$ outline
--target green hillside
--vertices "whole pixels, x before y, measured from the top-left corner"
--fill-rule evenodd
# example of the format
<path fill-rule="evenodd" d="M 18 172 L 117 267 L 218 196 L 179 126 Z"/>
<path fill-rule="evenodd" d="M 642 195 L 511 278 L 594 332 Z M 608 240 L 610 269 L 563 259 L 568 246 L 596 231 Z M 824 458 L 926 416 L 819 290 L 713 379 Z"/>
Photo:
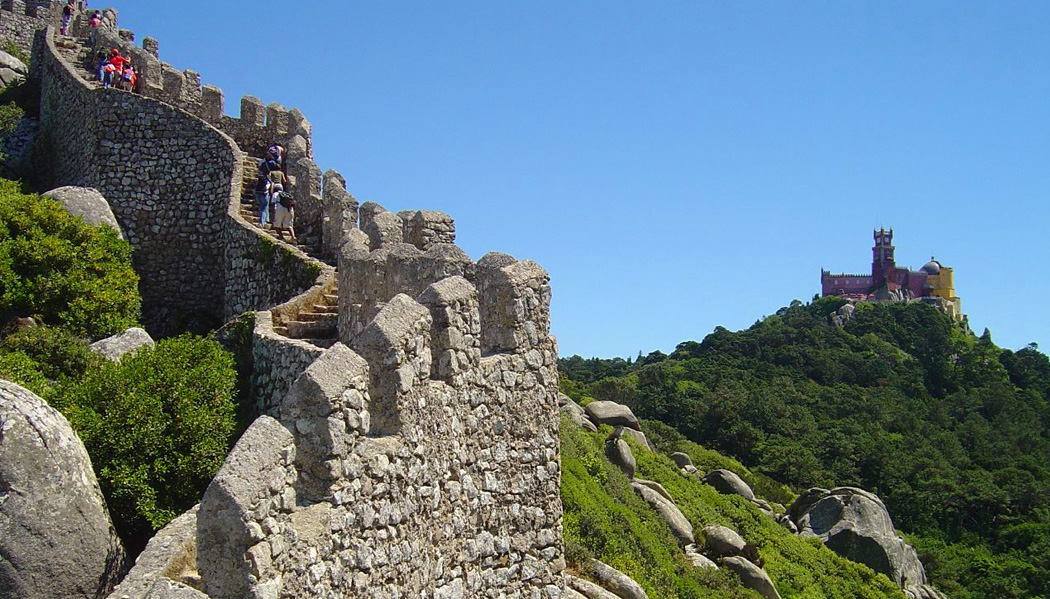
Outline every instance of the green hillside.
<path fill-rule="evenodd" d="M 566 551 L 571 567 L 579 569 L 584 557 L 595 557 L 627 573 L 644 586 L 651 599 L 761 597 L 757 593 L 742 588 L 729 571 L 697 569 L 688 564 L 670 530 L 651 507 L 633 491 L 626 476 L 603 456 L 604 440 L 613 429 L 604 426 L 598 433 L 588 433 L 564 419 L 562 425 L 562 488 Z M 666 455 L 645 451 L 632 443 L 632 451 L 638 463 L 637 477 L 660 482 L 699 534 L 703 526 L 714 524 L 730 526 L 758 548 L 766 569 L 784 599 L 904 598 L 899 589 L 885 577 L 834 554 L 814 538 L 807 539 L 793 535 L 740 496 L 723 495 L 695 478 L 684 475 Z M 687 452 L 701 471 L 717 468 L 731 469 L 753 481 L 751 473 L 738 463 L 692 443 L 675 440 L 670 450 Z M 666 440 L 669 435 L 656 433 L 651 424 L 646 427 L 652 438 Z"/>
<path fill-rule="evenodd" d="M 934 308 L 920 304 L 862 304 L 844 328 L 829 325 L 827 316 L 844 302 L 830 298 L 804 304 L 796 302 L 739 333 L 719 328 L 701 342 L 682 342 L 669 357 L 656 352 L 637 361 L 565 359 L 560 362 L 564 390 L 578 400 L 587 396 L 627 403 L 638 415 L 671 425 L 691 440 L 731 455 L 755 471 L 795 487 L 851 485 L 873 490 L 884 499 L 898 527 L 912 536 L 934 584 L 953 598 L 1047 597 L 1050 587 L 1050 362 L 1034 345 L 1015 352 L 996 347 L 987 332 L 979 338 Z"/>

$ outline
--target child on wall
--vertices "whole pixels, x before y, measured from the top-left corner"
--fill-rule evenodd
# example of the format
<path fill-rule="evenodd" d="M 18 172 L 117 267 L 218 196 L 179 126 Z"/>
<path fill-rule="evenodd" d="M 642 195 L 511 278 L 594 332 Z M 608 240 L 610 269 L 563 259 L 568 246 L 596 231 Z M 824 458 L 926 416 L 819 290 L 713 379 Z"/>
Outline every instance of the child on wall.
<path fill-rule="evenodd" d="M 130 57 L 125 62 L 125 63 L 122 75 L 121 74 L 120 89 L 125 91 L 134 92 L 137 81 L 137 75 L 131 63 Z"/>

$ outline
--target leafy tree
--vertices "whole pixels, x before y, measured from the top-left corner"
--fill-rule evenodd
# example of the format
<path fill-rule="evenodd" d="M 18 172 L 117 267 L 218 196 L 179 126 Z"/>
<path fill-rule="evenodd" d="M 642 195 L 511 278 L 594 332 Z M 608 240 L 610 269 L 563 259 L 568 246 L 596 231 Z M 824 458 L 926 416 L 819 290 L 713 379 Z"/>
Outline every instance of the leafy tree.
<path fill-rule="evenodd" d="M 68 386 L 51 401 L 67 416 L 86 446 L 119 533 L 132 548 L 141 548 L 153 532 L 195 503 L 226 456 L 235 426 L 233 397 L 236 381 L 232 357 L 217 342 L 188 335 L 159 341 L 154 348 L 144 347 L 114 363 L 108 361 L 86 375 L 78 384 Z"/>

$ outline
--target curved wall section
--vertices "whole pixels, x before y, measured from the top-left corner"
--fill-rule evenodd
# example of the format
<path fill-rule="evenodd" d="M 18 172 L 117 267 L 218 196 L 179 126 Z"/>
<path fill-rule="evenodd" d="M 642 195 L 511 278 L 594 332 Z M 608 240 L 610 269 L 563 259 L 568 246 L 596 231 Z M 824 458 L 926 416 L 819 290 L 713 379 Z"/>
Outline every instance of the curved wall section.
<path fill-rule="evenodd" d="M 34 155 L 41 189 L 69 185 L 95 187 L 107 198 L 126 236 L 134 247 L 133 264 L 141 278 L 140 289 L 143 300 L 143 321 L 153 336 L 164 336 L 186 330 L 205 332 L 243 311 L 267 309 L 309 288 L 326 268 L 300 252 L 286 248 L 251 227 L 237 215 L 243 156 L 233 139 L 196 117 L 161 101 L 111 89 L 99 89 L 88 84 L 71 68 L 53 42 L 52 29 L 40 32 L 34 67 L 41 82 L 41 115 L 40 134 Z"/>
<path fill-rule="evenodd" d="M 72 185 L 96 187 L 109 202 L 134 250 L 133 265 L 140 276 L 144 323 L 152 334 L 162 336 L 186 329 L 204 331 L 222 323 L 224 272 L 223 266 L 226 211 L 232 197 L 235 171 L 239 172 L 240 152 L 229 138 L 192 116 L 157 101 L 112 89 L 90 88 L 61 57 L 49 29 L 44 32 L 37 59 L 41 73 L 41 115 L 40 136 L 35 157 L 42 188 Z"/>

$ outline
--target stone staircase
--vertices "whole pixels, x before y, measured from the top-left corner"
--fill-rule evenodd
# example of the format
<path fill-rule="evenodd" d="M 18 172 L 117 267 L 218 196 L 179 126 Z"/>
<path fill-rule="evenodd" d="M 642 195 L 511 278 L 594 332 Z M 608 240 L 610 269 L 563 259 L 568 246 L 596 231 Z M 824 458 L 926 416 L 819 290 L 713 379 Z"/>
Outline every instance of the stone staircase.
<path fill-rule="evenodd" d="M 332 287 L 331 292 L 324 295 L 321 302 L 299 312 L 293 320 L 283 319 L 274 323 L 274 332 L 287 337 L 302 340 L 323 348 L 328 348 L 336 342 L 338 335 L 337 329 L 338 303 L 337 287 Z M 258 165 L 261 158 L 245 155 L 242 162 L 243 170 L 239 212 L 246 221 L 281 243 L 296 244 L 288 240 L 281 241 L 268 222 L 259 228 L 259 212 L 261 207 L 255 204 L 254 190 L 258 177 Z M 312 257 L 320 259 L 321 241 L 308 237 L 298 237 L 298 248 Z M 336 280 L 332 285 L 338 285 Z"/>
<path fill-rule="evenodd" d="M 258 164 L 261 158 L 245 155 L 243 162 L 243 171 L 239 213 L 243 218 L 275 239 L 280 239 L 268 222 L 259 228 L 259 214 L 261 206 L 256 205 L 254 191 L 258 178 Z M 321 261 L 322 244 L 320 239 L 315 236 L 297 236 L 294 242 L 286 238 L 283 242 L 298 246 L 306 254 Z"/>
<path fill-rule="evenodd" d="M 333 286 L 329 293 L 324 294 L 321 301 L 298 313 L 293 320 L 285 320 L 274 324 L 275 332 L 286 337 L 300 339 L 326 349 L 336 342 L 338 336 L 337 329 L 338 305 L 337 282 L 333 280 Z M 244 155 L 239 213 L 250 225 L 260 229 L 278 242 L 296 246 L 309 256 L 321 260 L 322 243 L 320 239 L 310 236 L 299 237 L 296 241 L 280 240 L 268 222 L 259 228 L 259 208 L 256 204 L 253 192 L 258 178 L 258 164 L 261 158 Z M 96 81 L 92 65 L 93 53 L 87 37 L 79 38 L 56 35 L 56 45 L 62 57 L 89 86 L 101 88 L 101 83 Z"/>
<path fill-rule="evenodd" d="M 55 42 L 59 53 L 66 62 L 74 67 L 75 72 L 86 82 L 95 87 L 101 87 L 101 83 L 95 80 L 95 73 L 92 68 L 92 50 L 88 43 L 88 37 L 76 38 L 68 36 L 56 35 Z"/>
<path fill-rule="evenodd" d="M 291 338 L 300 339 L 323 348 L 331 347 L 337 340 L 338 336 L 337 326 L 338 310 L 338 288 L 334 286 L 331 293 L 324 294 L 320 303 L 316 303 L 307 310 L 300 311 L 294 320 L 275 323 L 274 330 L 278 334 Z"/>

